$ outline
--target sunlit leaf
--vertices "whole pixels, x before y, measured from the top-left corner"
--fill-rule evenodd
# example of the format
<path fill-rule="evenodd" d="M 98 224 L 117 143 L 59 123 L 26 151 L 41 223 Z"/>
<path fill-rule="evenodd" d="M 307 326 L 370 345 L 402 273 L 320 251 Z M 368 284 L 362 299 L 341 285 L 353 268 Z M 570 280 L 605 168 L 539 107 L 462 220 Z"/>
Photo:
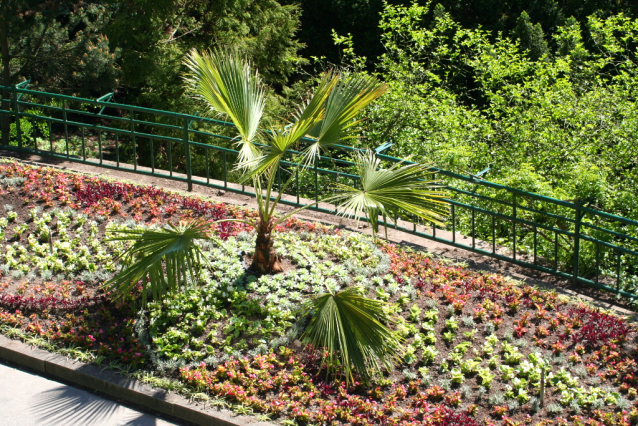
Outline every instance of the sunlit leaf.
<path fill-rule="evenodd" d="M 378 232 L 378 220 L 380 215 L 385 219 L 393 220 L 400 211 L 442 226 L 449 204 L 444 200 L 447 196 L 446 191 L 429 178 L 433 173 L 426 165 L 397 163 L 388 169 L 381 168 L 380 160 L 371 152 L 357 154 L 355 158 L 357 173 L 360 177 L 360 188 L 342 184 L 337 184 L 337 194 L 325 200 L 340 204 L 341 214 L 351 217 L 358 217 L 365 215 L 370 220 L 374 233 Z"/>
<path fill-rule="evenodd" d="M 353 286 L 335 294 L 331 293 L 320 294 L 308 300 L 299 313 L 312 317 L 302 337 L 303 341 L 318 349 L 323 348 L 327 349 L 329 364 L 339 366 L 348 383 L 353 384 L 355 372 L 366 382 L 375 374 L 385 368 L 389 369 L 393 367 L 394 363 L 399 361 L 403 352 L 401 340 L 388 326 L 396 322 L 396 318 L 388 313 L 388 303 L 367 298 L 359 294 L 359 288 Z"/>
<path fill-rule="evenodd" d="M 326 101 L 324 118 L 308 135 L 316 139 L 304 151 L 306 158 L 305 162 L 308 163 L 319 155 L 321 150 L 347 141 L 356 137 L 353 131 L 356 130 L 358 122 L 355 118 L 361 110 L 388 91 L 388 86 L 375 78 L 364 74 L 353 74 L 345 77 L 341 77 L 336 85 L 330 93 Z"/>
<path fill-rule="evenodd" d="M 197 285 L 199 268 L 205 260 L 196 241 L 206 239 L 210 231 L 210 223 L 199 220 L 176 226 L 170 224 L 160 230 L 154 230 L 132 229 L 111 231 L 114 235 L 109 241 L 128 241 L 134 244 L 115 261 L 122 260 L 126 266 L 114 277 L 105 284 L 105 288 L 120 298 L 129 297 L 139 282 L 142 287 L 142 302 L 145 306 L 147 299 L 147 289 L 149 285 L 154 299 L 159 299 L 165 294 L 173 294 L 177 292 L 186 290 L 191 284 Z"/>
<path fill-rule="evenodd" d="M 185 77 L 188 87 L 195 96 L 205 101 L 214 111 L 227 116 L 236 126 L 241 136 L 240 145 L 239 163 L 252 160 L 260 154 L 254 143 L 265 106 L 265 88 L 258 73 L 252 70 L 250 63 L 235 52 L 228 52 L 220 50 L 216 50 L 200 53 L 193 49 L 186 57 L 184 61 L 189 70 Z"/>

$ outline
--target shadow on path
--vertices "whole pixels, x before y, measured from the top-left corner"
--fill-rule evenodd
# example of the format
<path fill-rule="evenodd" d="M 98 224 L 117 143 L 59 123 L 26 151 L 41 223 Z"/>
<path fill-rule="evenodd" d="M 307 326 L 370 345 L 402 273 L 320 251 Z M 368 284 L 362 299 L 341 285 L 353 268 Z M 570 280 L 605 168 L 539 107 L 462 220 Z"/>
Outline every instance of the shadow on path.
<path fill-rule="evenodd" d="M 32 410 L 42 424 L 56 424 L 72 426 L 102 425 L 157 426 L 156 419 L 151 415 L 137 413 L 114 402 L 99 398 L 85 392 L 66 386 L 60 386 L 55 388 L 40 392 L 34 396 L 31 405 Z"/>

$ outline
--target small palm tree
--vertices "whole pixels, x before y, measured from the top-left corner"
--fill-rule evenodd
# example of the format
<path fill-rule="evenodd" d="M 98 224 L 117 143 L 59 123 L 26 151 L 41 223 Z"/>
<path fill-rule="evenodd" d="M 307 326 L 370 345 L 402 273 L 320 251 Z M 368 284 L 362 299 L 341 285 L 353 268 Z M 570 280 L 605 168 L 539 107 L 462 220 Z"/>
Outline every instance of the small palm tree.
<path fill-rule="evenodd" d="M 354 118 L 363 108 L 387 91 L 387 86 L 370 77 L 359 75 L 346 78 L 331 72 L 324 75 L 310 100 L 295 115 L 295 120 L 287 126 L 267 132 L 261 130 L 259 126 L 265 106 L 265 89 L 258 74 L 252 70 L 248 62 L 240 59 L 236 54 L 229 54 L 218 51 L 201 54 L 193 50 L 184 60 L 189 70 L 186 79 L 187 84 L 193 94 L 207 104 L 213 112 L 226 116 L 236 125 L 239 133 L 239 158 L 236 168 L 244 172 L 243 181 L 251 181 L 258 195 L 258 219 L 252 224 L 257 231 L 256 243 L 251 268 L 258 273 L 273 273 L 282 271 L 280 259 L 274 248 L 272 237 L 275 227 L 296 211 L 278 219 L 275 218 L 275 209 L 282 195 L 293 180 L 292 173 L 279 189 L 279 193 L 272 199 L 273 187 L 281 162 L 291 149 L 299 144 L 305 137 L 312 141 L 306 144 L 297 162 L 297 168 L 307 167 L 318 157 L 321 151 L 352 138 L 356 122 Z M 258 140 L 265 145 L 260 148 L 254 143 Z"/>
<path fill-rule="evenodd" d="M 189 71 L 185 78 L 188 88 L 215 112 L 227 116 L 237 127 L 240 152 L 236 167 L 243 172 L 243 181 L 252 181 L 257 194 L 258 217 L 252 220 L 227 219 L 246 223 L 258 230 L 251 269 L 259 273 L 273 273 L 282 271 L 280 259 L 274 248 L 273 236 L 276 226 L 298 212 L 313 205 L 304 206 L 285 215 L 276 218 L 275 211 L 282 195 L 294 179 L 294 170 L 280 188 L 278 194 L 274 197 L 273 186 L 281 163 L 289 149 L 303 143 L 301 154 L 296 160 L 296 169 L 303 169 L 312 164 L 321 152 L 355 137 L 356 117 L 361 110 L 388 90 L 386 85 L 369 76 L 359 75 L 343 76 L 333 72 L 325 73 L 313 95 L 296 114 L 295 121 L 284 127 L 266 132 L 259 128 L 265 105 L 265 89 L 258 74 L 252 70 L 250 64 L 235 54 L 219 51 L 204 53 L 193 51 L 184 59 Z M 355 156 L 355 163 L 362 182 L 359 188 L 339 184 L 335 195 L 320 201 L 341 203 L 342 214 L 359 217 L 363 213 L 372 224 L 374 233 L 378 232 L 379 214 L 387 223 L 388 216 L 392 221 L 401 211 L 440 225 L 448 206 L 443 200 L 445 193 L 427 178 L 430 173 L 428 167 L 417 164 L 406 165 L 399 163 L 388 169 L 382 169 L 379 159 L 371 153 L 360 153 Z M 160 231 L 131 231 L 118 234 L 117 239 L 132 241 L 134 245 L 124 256 L 130 266 L 115 276 L 107 285 L 111 290 L 121 295 L 128 294 L 134 283 L 143 277 L 159 279 L 157 273 L 162 269 L 154 264 L 161 263 L 175 278 L 170 285 L 152 285 L 159 296 L 163 290 L 174 292 L 198 276 L 195 270 L 201 263 L 196 261 L 175 263 L 175 270 L 169 270 L 169 257 L 180 251 L 192 254 L 195 240 L 206 237 L 205 225 L 197 221 L 177 228 L 170 227 Z M 144 241 L 151 239 L 157 251 L 151 251 Z M 164 246 L 176 251 L 162 251 Z M 146 286 L 146 280 L 142 280 L 142 287 Z M 256 145 L 258 139 L 264 146 Z M 187 268 L 188 273 L 179 268 Z"/>
<path fill-rule="evenodd" d="M 258 231 L 251 269 L 260 273 L 273 273 L 282 271 L 280 259 L 273 246 L 273 233 L 277 225 L 309 205 L 275 219 L 276 207 L 286 189 L 294 180 L 294 173 L 282 184 L 277 195 L 273 198 L 273 186 L 282 161 L 291 148 L 302 145 L 302 154 L 297 158 L 296 169 L 303 169 L 317 160 L 321 152 L 356 137 L 354 133 L 357 124 L 356 117 L 361 110 L 387 91 L 387 86 L 369 76 L 358 74 L 345 77 L 331 71 L 324 75 L 310 100 L 299 109 L 293 122 L 287 126 L 267 132 L 261 131 L 259 126 L 265 103 L 265 89 L 258 74 L 252 70 L 248 62 L 240 59 L 237 55 L 220 52 L 199 53 L 193 50 L 185 60 L 189 71 L 185 79 L 192 93 L 207 104 L 213 112 L 227 116 L 238 128 L 240 152 L 237 168 L 243 172 L 243 181 L 251 181 L 257 193 L 258 217 L 251 225 Z M 374 230 L 378 230 L 378 214 L 401 209 L 425 219 L 440 222 L 445 208 L 440 199 L 444 194 L 432 189 L 430 184 L 420 182 L 426 170 L 423 166 L 414 165 L 382 171 L 377 170 L 380 162 L 371 156 L 359 156 L 358 166 L 362 174 L 363 192 L 342 185 L 346 192 L 322 201 L 340 200 L 355 213 L 366 213 L 372 222 Z M 256 145 L 258 139 L 264 147 Z"/>

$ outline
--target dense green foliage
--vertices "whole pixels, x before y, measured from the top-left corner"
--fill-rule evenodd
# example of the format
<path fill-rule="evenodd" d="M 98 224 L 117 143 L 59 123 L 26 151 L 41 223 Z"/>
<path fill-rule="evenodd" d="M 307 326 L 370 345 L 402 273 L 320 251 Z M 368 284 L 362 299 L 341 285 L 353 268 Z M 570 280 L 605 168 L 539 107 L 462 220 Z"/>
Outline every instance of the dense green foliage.
<path fill-rule="evenodd" d="M 465 28 L 446 13 L 440 13 L 432 27 L 423 27 L 420 22 L 428 12 L 427 8 L 414 5 L 409 7 L 386 6 L 381 24 L 386 52 L 379 64 L 380 74 L 391 87 L 390 93 L 369 110 L 369 141 L 373 143 L 390 139 L 396 143 L 393 154 L 429 161 L 442 168 L 461 173 L 475 173 L 492 164 L 488 179 L 526 190 L 569 200 L 579 199 L 592 206 L 632 217 L 637 176 L 635 167 L 636 101 L 635 96 L 637 65 L 634 49 L 638 40 L 638 22 L 621 15 L 604 19 L 592 15 L 585 26 L 572 19 L 558 29 L 551 43 L 556 48 L 543 53 L 538 42 L 526 50 L 518 41 L 500 35 L 493 39 L 490 31 Z M 534 39 L 533 31 L 528 39 Z"/>
<path fill-rule="evenodd" d="M 35 89 L 90 97 L 116 91 L 116 101 L 173 110 L 193 109 L 194 105 L 184 93 L 180 75 L 184 69 L 181 63 L 184 56 L 191 48 L 206 49 L 218 46 L 233 46 L 250 57 L 269 84 L 283 84 L 303 60 L 296 54 L 301 44 L 293 38 L 298 27 L 299 9 L 293 5 L 283 6 L 273 0 L 231 1 L 188 1 L 162 0 L 127 2 L 114 0 L 105 2 L 3 0 L 0 4 L 0 41 L 2 45 L 2 84 L 9 85 L 31 77 Z M 276 108 L 276 100 L 271 100 L 271 107 Z"/>
<path fill-rule="evenodd" d="M 535 34 L 532 38 L 538 40 L 539 35 L 544 36 L 547 44 L 552 45 L 552 40 L 559 26 L 563 25 L 572 16 L 581 24 L 586 24 L 588 16 L 597 13 L 604 17 L 620 13 L 634 17 L 638 16 L 638 3 L 628 0 L 609 1 L 603 0 L 576 1 L 570 0 L 543 0 L 531 2 L 524 0 L 437 0 L 429 2 L 421 0 L 418 5 L 433 5 L 422 18 L 422 25 L 430 26 L 437 16 L 444 12 L 449 13 L 452 18 L 466 28 L 483 28 L 495 36 L 500 32 L 507 37 L 529 40 L 528 34 Z M 341 35 L 352 34 L 357 54 L 367 57 L 369 68 L 374 68 L 377 57 L 386 52 L 382 39 L 383 30 L 378 27 L 385 4 L 384 0 L 354 0 L 350 1 L 336 0 L 299 0 L 302 11 L 299 40 L 307 46 L 301 52 L 308 57 L 326 57 L 330 62 L 337 63 L 340 59 L 339 51 L 332 42 L 332 29 Z M 408 0 L 388 0 L 387 4 L 407 6 L 412 2 Z"/>
<path fill-rule="evenodd" d="M 249 57 L 269 84 L 283 84 L 302 60 L 296 53 L 301 46 L 294 38 L 298 25 L 298 8 L 294 6 L 283 6 L 274 0 L 230 1 L 225 0 L 205 1 L 146 0 L 133 3 L 118 2 L 110 24 L 105 30 L 113 44 L 122 50 L 123 90 L 136 104 L 151 105 L 156 108 L 184 109 L 188 103 L 179 74 L 184 71 L 182 61 L 186 53 L 192 49 L 204 50 L 218 46 L 232 46 Z"/>
<path fill-rule="evenodd" d="M 119 49 L 112 48 L 104 33 L 105 25 L 109 22 L 111 14 L 109 3 L 91 1 L 85 2 L 17 0 L 3 0 L 0 4 L 0 39 L 2 66 L 1 84 L 6 85 L 16 84 L 24 78 L 30 77 L 34 85 L 51 91 L 72 94 L 103 93 L 112 89 L 117 83 L 120 69 L 115 65 L 119 57 Z"/>

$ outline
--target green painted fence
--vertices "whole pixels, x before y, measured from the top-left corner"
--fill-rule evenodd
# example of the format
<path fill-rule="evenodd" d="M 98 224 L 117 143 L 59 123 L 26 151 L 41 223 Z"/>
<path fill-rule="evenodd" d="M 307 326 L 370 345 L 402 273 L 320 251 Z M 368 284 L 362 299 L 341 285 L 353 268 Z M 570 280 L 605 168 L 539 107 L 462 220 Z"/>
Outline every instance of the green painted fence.
<path fill-rule="evenodd" d="M 236 135 L 233 124 L 203 117 L 114 103 L 112 94 L 93 100 L 29 90 L 26 82 L 12 87 L 0 86 L 2 135 L 0 149 L 26 153 L 186 182 L 190 190 L 194 184 L 227 190 L 253 196 L 252 188 L 236 185 L 239 175 L 232 167 L 238 155 L 232 144 Z M 635 301 L 638 297 L 638 222 L 593 209 L 577 200 L 559 200 L 497 184 L 480 178 L 437 169 L 439 179 L 449 188 L 451 209 L 445 229 L 418 226 L 407 216 L 393 228 L 423 237 L 611 292 Z M 293 179 L 283 203 L 299 206 L 323 199 L 333 182 L 352 183 L 358 180 L 347 154 L 355 148 L 342 146 L 330 157 L 320 157 L 311 168 L 295 173 L 292 162 L 283 162 L 278 181 Z M 388 165 L 402 160 L 379 153 L 379 157 Z M 310 208 L 329 213 L 337 213 L 334 207 L 322 205 Z"/>

